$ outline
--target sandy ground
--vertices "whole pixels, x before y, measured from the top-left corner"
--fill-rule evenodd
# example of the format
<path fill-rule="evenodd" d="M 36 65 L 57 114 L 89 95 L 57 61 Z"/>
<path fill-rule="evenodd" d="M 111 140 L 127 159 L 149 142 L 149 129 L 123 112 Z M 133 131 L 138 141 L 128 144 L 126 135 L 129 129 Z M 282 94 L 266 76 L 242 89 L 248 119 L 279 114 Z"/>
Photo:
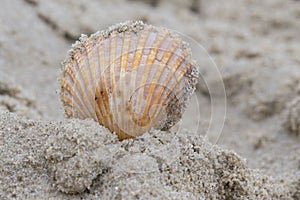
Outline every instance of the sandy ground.
<path fill-rule="evenodd" d="M 124 1 L 69 1 L 55 0 L 51 1 L 33 0 L 16 1 L 2 0 L 0 11 L 0 181 L 0 199 L 21 198 L 49 198 L 70 199 L 91 198 L 114 199 L 294 199 L 300 199 L 300 33 L 300 1 L 271 0 L 259 1 L 244 0 L 238 1 L 185 1 L 149 0 L 141 2 L 132 0 Z M 181 123 L 168 132 L 153 131 L 138 138 L 119 142 L 114 134 L 90 120 L 65 119 L 63 109 L 59 99 L 59 79 L 61 72 L 61 64 L 72 44 L 83 33 L 89 35 L 110 25 L 130 19 L 141 19 L 148 23 L 173 29 L 196 40 L 204 49 L 191 45 L 193 56 L 200 64 L 201 80 Z M 226 91 L 226 99 L 224 95 L 223 83 Z M 215 64 L 208 58 L 209 53 Z M 217 139 L 222 128 L 221 136 Z"/>

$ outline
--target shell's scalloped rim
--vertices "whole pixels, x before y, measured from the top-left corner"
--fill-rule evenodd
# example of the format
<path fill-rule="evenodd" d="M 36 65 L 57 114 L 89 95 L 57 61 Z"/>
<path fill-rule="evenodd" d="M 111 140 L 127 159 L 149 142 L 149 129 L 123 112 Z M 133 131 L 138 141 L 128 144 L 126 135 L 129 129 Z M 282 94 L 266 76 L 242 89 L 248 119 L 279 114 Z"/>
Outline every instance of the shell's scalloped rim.
<path fill-rule="evenodd" d="M 67 53 L 65 60 L 61 63 L 62 69 L 61 67 L 62 72 L 62 76 L 58 78 L 58 81 L 61 82 L 63 78 L 65 69 L 65 65 L 72 62 L 73 58 L 74 55 L 78 52 L 79 52 L 83 53 L 85 49 L 84 47 L 84 43 L 88 41 L 91 41 L 95 43 L 95 42 L 98 37 L 102 37 L 107 38 L 114 32 L 119 32 L 117 33 L 126 32 L 132 32 L 136 33 L 141 30 L 143 30 L 146 24 L 143 21 L 139 20 L 129 20 L 124 22 L 123 22 L 112 25 L 103 30 L 99 31 L 96 32 L 89 37 L 85 34 L 81 34 L 80 38 L 73 44 L 72 44 L 71 48 Z M 62 91 L 60 91 L 60 96 L 62 93 Z M 149 25 L 149 27 L 154 27 L 150 25 Z"/>
<path fill-rule="evenodd" d="M 62 64 L 64 67 L 64 64 L 71 61 L 72 60 L 72 56 L 78 51 L 83 52 L 84 48 L 83 46 L 84 42 L 88 41 L 89 40 L 94 41 L 97 37 L 101 36 L 99 37 L 109 38 L 110 35 L 115 32 L 119 33 L 126 32 L 132 32 L 136 33 L 140 31 L 141 30 L 143 30 L 146 24 L 142 21 L 136 21 L 130 20 L 128 21 L 127 21 L 112 25 L 105 29 L 100 31 L 98 31 L 93 34 L 89 37 L 85 34 L 81 34 L 81 37 L 74 44 L 73 43 L 71 48 L 68 52 L 66 58 L 63 62 Z M 149 25 L 149 26 L 153 27 L 150 25 Z"/>
<path fill-rule="evenodd" d="M 69 50 L 65 59 L 62 63 L 62 65 L 63 69 L 65 64 L 70 62 L 74 59 L 72 59 L 73 55 L 79 52 L 83 53 L 85 48 L 84 47 L 84 43 L 88 41 L 92 41 L 94 43 L 96 42 L 98 37 L 108 38 L 114 33 L 120 33 L 129 32 L 136 33 L 136 34 L 147 27 L 148 29 L 152 29 L 154 31 L 163 30 L 167 32 L 171 38 L 175 39 L 179 39 L 181 44 L 180 48 L 184 50 L 189 52 L 191 56 L 191 50 L 188 43 L 184 41 L 175 33 L 166 28 L 161 27 L 157 27 L 147 24 L 140 20 L 129 20 L 124 22 L 123 22 L 112 25 L 103 30 L 95 32 L 88 37 L 87 35 L 83 34 L 81 34 L 80 38 L 73 44 L 72 45 L 70 50 Z"/>

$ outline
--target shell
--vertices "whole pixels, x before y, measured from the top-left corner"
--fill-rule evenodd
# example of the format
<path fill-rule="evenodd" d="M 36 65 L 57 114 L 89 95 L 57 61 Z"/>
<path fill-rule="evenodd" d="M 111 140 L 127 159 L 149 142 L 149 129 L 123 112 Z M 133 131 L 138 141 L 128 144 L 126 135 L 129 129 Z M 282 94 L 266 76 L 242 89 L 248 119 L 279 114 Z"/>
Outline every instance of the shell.
<path fill-rule="evenodd" d="M 120 140 L 138 136 L 151 129 L 167 130 L 180 120 L 189 98 L 193 92 L 198 79 L 198 73 L 196 65 L 191 59 L 191 54 L 187 46 L 179 37 L 165 29 L 152 26 L 139 21 L 130 21 L 107 28 L 109 29 L 94 34 L 89 37 L 83 35 L 72 47 L 63 63 L 63 76 L 61 80 L 61 97 L 67 117 L 92 118 L 111 131 L 116 132 Z"/>

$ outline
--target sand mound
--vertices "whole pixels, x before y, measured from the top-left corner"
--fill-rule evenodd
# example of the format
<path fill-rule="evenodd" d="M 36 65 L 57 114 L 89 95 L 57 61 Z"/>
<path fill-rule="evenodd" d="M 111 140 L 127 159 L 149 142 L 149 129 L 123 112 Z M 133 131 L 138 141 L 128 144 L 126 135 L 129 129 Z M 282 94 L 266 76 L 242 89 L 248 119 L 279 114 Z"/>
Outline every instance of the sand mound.
<path fill-rule="evenodd" d="M 100 197 L 104 199 L 127 199 L 138 198 L 145 199 L 180 198 L 197 199 L 201 198 L 206 199 L 264 199 L 288 197 L 290 191 L 285 188 L 284 183 L 278 183 L 254 170 L 249 169 L 246 165 L 245 161 L 233 152 L 224 150 L 207 142 L 202 136 L 189 132 L 181 132 L 175 133 L 159 131 L 148 133 L 138 138 L 120 142 L 115 135 L 91 120 L 69 120 L 65 122 L 53 122 L 45 123 L 37 121 L 29 121 L 18 117 L 14 114 L 7 112 L 1 112 L 0 129 L 1 152 L 6 152 L 0 161 L 2 169 L 0 175 L 3 179 L 1 186 L 1 194 L 6 197 L 27 198 L 47 198 L 53 196 L 64 198 L 74 198 L 65 193 L 72 193 L 82 198 Z"/>

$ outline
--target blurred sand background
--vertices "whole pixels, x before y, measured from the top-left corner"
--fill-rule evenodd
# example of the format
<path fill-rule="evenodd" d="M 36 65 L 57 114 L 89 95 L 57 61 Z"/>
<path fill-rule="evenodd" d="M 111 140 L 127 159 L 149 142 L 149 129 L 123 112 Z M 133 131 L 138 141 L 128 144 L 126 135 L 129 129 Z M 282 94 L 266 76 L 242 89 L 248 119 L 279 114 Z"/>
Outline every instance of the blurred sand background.
<path fill-rule="evenodd" d="M 1 199 L 22 198 L 49 198 L 70 199 L 90 198 L 115 199 L 268 199 L 300 199 L 300 1 L 292 0 L 267 0 L 261 1 L 251 0 L 229 1 L 171 0 L 146 0 L 142 1 L 128 0 L 113 1 L 88 0 L 67 1 L 59 0 L 22 0 L 16 1 L 2 0 L 0 10 L 0 194 Z M 59 79 L 61 71 L 61 64 L 72 44 L 83 34 L 89 35 L 110 25 L 124 21 L 140 19 L 147 23 L 176 30 L 191 37 L 204 47 L 216 64 L 216 69 L 202 49 L 193 48 L 193 57 L 199 62 L 202 78 L 207 82 L 207 88 L 201 80 L 181 123 L 173 131 L 148 133 L 136 139 L 119 142 L 115 136 L 91 120 L 68 120 L 64 118 L 64 112 L 59 99 Z M 227 104 L 225 122 L 223 119 L 225 110 L 222 81 L 225 87 Z M 224 122 L 222 133 L 216 145 L 216 138 Z M 210 121 L 212 104 L 214 109 L 213 120 Z M 221 83 L 216 70 L 222 75 Z M 209 124 L 211 128 L 207 135 Z"/>

